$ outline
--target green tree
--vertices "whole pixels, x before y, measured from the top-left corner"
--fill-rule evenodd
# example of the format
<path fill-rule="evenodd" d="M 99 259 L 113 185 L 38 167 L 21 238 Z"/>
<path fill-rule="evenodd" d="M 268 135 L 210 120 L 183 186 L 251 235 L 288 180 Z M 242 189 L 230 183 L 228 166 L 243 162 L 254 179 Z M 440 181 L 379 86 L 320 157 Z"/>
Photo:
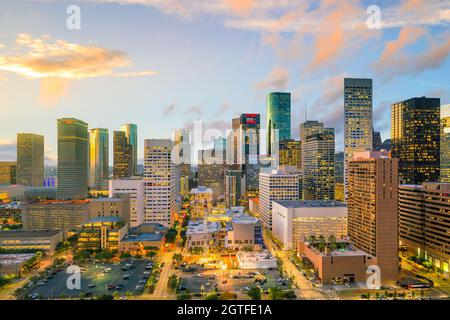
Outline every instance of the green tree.
<path fill-rule="evenodd" d="M 283 292 L 280 287 L 276 286 L 269 288 L 270 299 L 273 300 L 282 300 L 284 297 Z"/>
<path fill-rule="evenodd" d="M 183 260 L 183 255 L 180 253 L 174 253 L 172 259 L 178 264 L 180 264 Z"/>
<path fill-rule="evenodd" d="M 177 290 L 179 281 L 178 277 L 174 274 L 169 277 L 167 285 L 171 293 L 175 293 Z"/>
<path fill-rule="evenodd" d="M 254 286 L 248 290 L 247 295 L 253 300 L 260 300 L 261 298 L 261 291 L 258 287 Z"/>

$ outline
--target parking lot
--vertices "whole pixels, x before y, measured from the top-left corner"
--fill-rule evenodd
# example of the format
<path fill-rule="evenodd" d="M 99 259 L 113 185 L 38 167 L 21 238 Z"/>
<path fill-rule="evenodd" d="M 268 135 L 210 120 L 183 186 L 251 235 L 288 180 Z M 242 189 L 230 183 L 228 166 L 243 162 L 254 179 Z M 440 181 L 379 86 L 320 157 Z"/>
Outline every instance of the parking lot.
<path fill-rule="evenodd" d="M 144 287 L 150 275 L 150 266 L 147 265 L 147 261 L 140 260 L 138 261 L 124 261 L 120 263 L 114 264 L 101 263 L 85 265 L 80 265 L 81 269 L 81 289 L 69 289 L 67 285 L 67 280 L 70 274 L 67 274 L 65 269 L 55 270 L 52 274 L 42 281 L 37 282 L 28 292 L 28 297 L 44 299 L 51 299 L 77 297 L 83 296 L 88 297 L 97 296 L 103 294 L 114 294 L 116 291 L 119 296 L 125 296 L 127 292 L 134 294 L 140 294 L 144 289 Z"/>
<path fill-rule="evenodd" d="M 246 295 L 246 290 L 254 286 L 260 286 L 263 292 L 268 294 L 267 290 L 271 287 L 277 286 L 287 289 L 289 288 L 289 281 L 281 278 L 278 270 L 239 270 L 235 269 L 231 270 L 205 270 L 200 266 L 196 265 L 187 272 L 182 270 L 177 271 L 182 280 L 180 286 L 181 291 L 187 290 L 193 294 L 214 292 L 216 286 L 219 292 L 229 292 L 244 296 Z"/>

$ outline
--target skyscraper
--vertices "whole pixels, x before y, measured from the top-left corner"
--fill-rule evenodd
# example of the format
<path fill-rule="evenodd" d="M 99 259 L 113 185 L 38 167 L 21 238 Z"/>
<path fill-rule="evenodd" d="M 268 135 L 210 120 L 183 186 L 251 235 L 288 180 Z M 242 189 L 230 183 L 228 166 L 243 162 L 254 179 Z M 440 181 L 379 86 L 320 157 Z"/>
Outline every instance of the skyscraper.
<path fill-rule="evenodd" d="M 175 165 L 172 159 L 172 153 L 173 143 L 171 140 L 159 139 L 146 139 L 144 142 L 144 174 L 145 196 L 145 213 L 144 222 L 148 222 L 159 223 L 169 227 L 172 220 L 175 210 L 176 187 L 175 182 Z"/>
<path fill-rule="evenodd" d="M 344 128 L 344 150 L 345 154 L 344 175 L 344 183 L 345 195 L 347 199 L 348 174 L 347 173 L 348 162 L 353 156 L 353 152 L 366 151 L 371 151 L 373 142 L 372 135 L 373 128 L 372 119 L 372 106 L 373 102 L 372 91 L 372 79 L 366 79 L 344 78 L 344 115 L 345 119 Z"/>
<path fill-rule="evenodd" d="M 441 128 L 440 139 L 440 182 L 450 182 L 450 104 L 448 104 L 441 106 L 440 113 Z"/>
<path fill-rule="evenodd" d="M 303 178 L 303 200 L 334 200 L 334 167 L 335 145 L 335 140 L 334 129 L 330 128 L 324 128 L 322 132 L 316 133 L 306 137 L 303 147 L 305 152 Z"/>
<path fill-rule="evenodd" d="M 301 141 L 291 139 L 289 140 L 284 140 L 280 141 L 279 150 L 279 166 L 291 166 L 295 167 L 300 170 L 302 168 L 301 155 L 302 151 L 302 147 Z"/>
<path fill-rule="evenodd" d="M 267 126 L 267 154 L 272 156 L 273 145 L 278 142 L 282 140 L 291 139 L 291 93 L 285 92 L 273 92 L 268 94 L 267 99 L 267 108 L 266 112 L 267 120 L 266 124 Z M 275 135 L 275 130 L 278 130 L 278 140 L 276 133 Z"/>
<path fill-rule="evenodd" d="M 398 230 L 397 213 L 398 187 L 398 159 L 389 158 L 388 152 L 367 151 L 354 153 L 353 158 L 348 164 L 348 232 L 350 239 L 355 246 L 369 254 L 374 258 L 371 264 L 376 265 L 380 268 L 382 284 L 395 284 L 398 276 Z"/>
<path fill-rule="evenodd" d="M 227 207 L 239 206 L 241 198 L 245 193 L 245 176 L 241 170 L 225 170 L 225 202 Z"/>
<path fill-rule="evenodd" d="M 344 201 L 344 152 L 340 151 L 340 152 L 335 153 L 334 166 L 335 174 L 334 172 L 335 192 L 335 200 L 342 201 Z"/>
<path fill-rule="evenodd" d="M 399 177 L 402 184 L 421 184 L 424 182 L 438 182 L 440 177 L 440 98 L 413 98 L 408 100 L 393 104 L 391 110 L 391 120 L 392 158 L 399 158 Z"/>
<path fill-rule="evenodd" d="M 229 139 L 230 150 L 232 155 L 231 164 L 232 168 L 236 170 L 241 170 L 244 174 L 246 178 L 246 192 L 254 192 L 258 190 L 259 159 L 260 149 L 260 115 L 258 114 L 245 113 L 236 118 L 232 119 L 232 123 L 233 135 Z"/>
<path fill-rule="evenodd" d="M 0 185 L 11 185 L 16 184 L 16 177 L 17 167 L 16 162 L 4 161 L 0 161 Z"/>
<path fill-rule="evenodd" d="M 125 132 L 121 131 L 113 131 L 113 175 L 114 179 L 118 179 L 130 177 L 132 176 L 132 167 L 131 163 L 132 153 L 132 147 L 128 143 Z"/>
<path fill-rule="evenodd" d="M 125 124 L 120 127 L 121 132 L 122 131 L 126 133 L 125 134 L 127 140 L 127 144 L 130 146 L 131 151 L 130 167 L 131 165 L 130 171 L 132 176 L 137 175 L 137 125 L 135 124 Z"/>
<path fill-rule="evenodd" d="M 373 131 L 373 139 L 372 146 L 373 150 L 378 151 L 382 150 L 381 149 L 382 143 L 381 136 L 380 132 L 377 132 Z"/>
<path fill-rule="evenodd" d="M 89 139 L 89 144 L 90 148 L 89 153 L 89 187 L 94 190 L 108 190 L 109 168 L 109 138 L 108 129 L 99 128 L 95 128 L 90 130 Z"/>
<path fill-rule="evenodd" d="M 309 120 L 310 121 L 304 121 L 306 122 L 300 124 L 300 139 L 303 144 L 306 142 L 307 137 L 316 133 L 320 133 L 323 132 L 324 126 L 324 124 L 317 121 L 313 121 Z M 301 156 L 302 169 L 303 169 L 304 157 L 305 156 L 304 149 L 302 149 Z"/>
<path fill-rule="evenodd" d="M 30 133 L 17 133 L 17 184 L 25 186 L 38 187 L 43 186 L 44 180 L 44 136 Z"/>
<path fill-rule="evenodd" d="M 89 147 L 88 124 L 80 120 L 73 118 L 63 118 L 57 120 L 58 132 L 58 180 L 57 197 L 60 199 L 82 199 L 87 197 L 88 187 L 88 173 L 89 157 L 88 159 Z"/>
<path fill-rule="evenodd" d="M 225 151 L 217 151 L 213 149 L 207 150 L 198 150 L 198 186 L 203 186 L 213 189 L 213 194 L 214 200 L 223 199 L 224 193 L 224 179 L 225 165 L 223 161 Z M 215 160 L 217 157 L 217 161 Z"/>

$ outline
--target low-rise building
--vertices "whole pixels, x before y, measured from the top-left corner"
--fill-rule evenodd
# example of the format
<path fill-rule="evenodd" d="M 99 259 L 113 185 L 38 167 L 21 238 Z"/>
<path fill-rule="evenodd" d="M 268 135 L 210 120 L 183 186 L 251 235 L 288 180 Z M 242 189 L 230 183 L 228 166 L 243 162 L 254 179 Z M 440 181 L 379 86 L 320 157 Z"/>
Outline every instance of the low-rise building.
<path fill-rule="evenodd" d="M 306 258 L 312 263 L 320 281 L 325 284 L 334 282 L 342 283 L 365 282 L 367 279 L 367 270 L 368 266 L 374 264 L 372 257 L 366 253 L 353 247 L 349 243 L 341 242 L 336 243 L 337 248 L 331 250 L 328 243 L 323 244 L 323 251 L 319 250 L 319 245 L 310 243 L 301 239 L 298 243 L 298 255 L 301 259 Z"/>
<path fill-rule="evenodd" d="M 318 237 L 323 236 L 326 238 L 333 235 L 337 240 L 347 236 L 347 207 L 345 203 L 331 200 L 299 200 L 297 201 L 273 201 L 272 208 L 272 221 L 273 225 L 272 229 L 273 233 L 281 242 L 284 248 L 288 250 L 294 249 L 298 240 L 304 240 L 312 236 Z"/>
<path fill-rule="evenodd" d="M 186 234 L 187 238 L 186 245 L 188 249 L 196 247 L 207 248 L 215 246 L 220 244 L 220 237 L 221 227 L 220 223 L 216 222 L 210 222 L 203 220 L 197 220 L 195 221 L 190 221 L 188 225 Z"/>
<path fill-rule="evenodd" d="M 140 177 L 131 177 L 133 178 L 114 179 L 109 181 L 109 195 L 112 197 L 116 197 L 120 194 L 130 194 L 130 221 L 129 223 L 130 227 L 136 227 L 144 222 L 145 211 L 144 204 L 145 187 L 144 180 Z"/>
<path fill-rule="evenodd" d="M 20 223 L 21 221 L 21 212 L 20 205 L 16 202 L 12 202 L 12 203 L 0 205 L 0 224 L 5 223 L 13 224 L 14 223 Z"/>
<path fill-rule="evenodd" d="M 0 231 L 0 249 L 14 250 L 33 251 L 43 251 L 51 254 L 55 251 L 57 244 L 63 240 L 63 233 L 58 230 L 29 230 L 17 229 L 19 230 L 4 231 Z"/>
<path fill-rule="evenodd" d="M 93 199 L 90 201 L 89 210 L 89 218 L 92 219 L 98 217 L 120 217 L 124 221 L 129 224 L 130 222 L 130 194 L 117 194 L 116 197 L 109 197 Z"/>
<path fill-rule="evenodd" d="M 277 267 L 277 262 L 276 258 L 271 255 L 268 251 L 259 252 L 255 252 L 239 251 L 236 256 L 239 264 L 239 268 L 244 269 L 268 269 Z"/>
<path fill-rule="evenodd" d="M 78 228 L 89 220 L 89 200 L 71 200 L 67 201 L 61 200 L 57 200 L 53 201 L 44 201 L 36 203 L 21 204 L 22 214 L 23 228 L 27 230 L 42 229 L 46 229 L 66 231 L 70 229 Z"/>
<path fill-rule="evenodd" d="M 231 221 L 227 227 L 227 231 L 225 239 L 225 247 L 237 249 L 248 248 L 254 249 L 254 245 L 263 245 L 262 232 L 262 228 L 261 224 L 257 218 L 250 216 L 246 214 L 237 214 L 232 217 Z"/>
<path fill-rule="evenodd" d="M 124 237 L 128 230 L 128 225 L 119 217 L 98 217 L 90 220 L 82 226 L 78 236 L 78 250 L 107 250 L 111 251 L 115 250 L 119 250 L 119 242 Z"/>
<path fill-rule="evenodd" d="M 138 254 L 145 255 L 150 247 L 155 247 L 160 248 L 164 240 L 164 237 L 167 232 L 168 228 L 166 226 L 156 223 L 146 223 L 134 228 L 129 229 L 129 234 L 124 237 L 120 242 L 119 252 L 127 252 L 134 255 Z"/>
<path fill-rule="evenodd" d="M 10 274 L 18 275 L 22 275 L 22 270 L 29 260 L 35 257 L 36 253 L 27 253 L 25 254 L 0 254 L 0 275 L 12 275 Z M 39 262 L 37 259 L 37 263 Z"/>

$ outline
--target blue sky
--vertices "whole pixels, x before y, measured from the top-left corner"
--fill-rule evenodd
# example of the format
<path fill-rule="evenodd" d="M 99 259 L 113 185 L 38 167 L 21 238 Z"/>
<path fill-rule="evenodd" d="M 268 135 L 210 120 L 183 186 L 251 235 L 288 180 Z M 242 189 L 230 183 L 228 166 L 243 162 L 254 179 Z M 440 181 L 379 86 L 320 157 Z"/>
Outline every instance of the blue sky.
<path fill-rule="evenodd" d="M 343 104 L 342 89 L 344 76 L 374 78 L 374 130 L 381 130 L 383 139 L 389 138 L 390 103 L 422 95 L 441 97 L 442 104 L 450 103 L 449 72 L 450 36 L 450 0 L 365 1 L 251 0 L 164 0 L 134 0 L 28 1 L 3 1 L 0 5 L 0 111 L 0 160 L 15 160 L 15 140 L 17 132 L 37 132 L 45 135 L 47 163 L 54 163 L 56 156 L 56 119 L 62 117 L 76 117 L 87 122 L 90 128 L 103 127 L 115 130 L 123 123 L 132 122 L 138 124 L 140 145 L 139 158 L 143 156 L 143 138 L 169 138 L 173 128 L 189 126 L 193 120 L 203 120 L 206 126 L 222 129 L 231 126 L 231 118 L 245 112 L 258 112 L 265 116 L 265 95 L 271 91 L 290 91 L 293 95 L 292 105 L 294 138 L 298 137 L 298 126 L 304 119 L 304 106 L 308 104 L 308 120 L 322 120 L 328 126 L 336 128 L 338 150 L 343 148 Z M 69 30 L 66 26 L 66 8 L 73 3 L 81 8 L 81 30 Z M 366 8 L 373 3 L 381 8 L 381 30 L 369 30 L 366 26 Z"/>

